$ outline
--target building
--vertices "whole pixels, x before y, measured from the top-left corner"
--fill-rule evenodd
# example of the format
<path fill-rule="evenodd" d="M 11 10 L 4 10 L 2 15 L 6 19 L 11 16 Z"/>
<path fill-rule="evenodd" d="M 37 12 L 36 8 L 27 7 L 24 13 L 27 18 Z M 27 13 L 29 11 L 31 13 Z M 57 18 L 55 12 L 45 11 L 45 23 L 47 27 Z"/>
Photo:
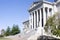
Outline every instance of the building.
<path fill-rule="evenodd" d="M 54 2 L 50 2 L 47 0 L 36 0 L 38 1 L 34 2 L 33 3 L 30 7 L 28 11 L 29 11 L 30 15 L 29 17 L 29 21 L 27 21 L 23 22 L 24 26 L 24 38 L 23 36 L 22 40 L 38 40 L 36 39 L 43 36 L 46 37 L 46 36 L 50 38 L 53 38 L 56 39 L 54 38 L 59 39 L 60 37 L 57 37 L 51 34 L 50 31 L 51 31 L 50 29 L 48 33 L 46 33 L 44 29 L 46 22 L 49 17 L 54 15 L 55 13 L 60 11 L 60 0 L 54 0 Z M 28 30 L 27 31 L 27 29 L 28 29 Z"/>
<path fill-rule="evenodd" d="M 29 20 L 28 20 L 24 22 L 23 23 L 23 27 L 24 25 L 23 31 L 26 32 L 29 30 Z"/>

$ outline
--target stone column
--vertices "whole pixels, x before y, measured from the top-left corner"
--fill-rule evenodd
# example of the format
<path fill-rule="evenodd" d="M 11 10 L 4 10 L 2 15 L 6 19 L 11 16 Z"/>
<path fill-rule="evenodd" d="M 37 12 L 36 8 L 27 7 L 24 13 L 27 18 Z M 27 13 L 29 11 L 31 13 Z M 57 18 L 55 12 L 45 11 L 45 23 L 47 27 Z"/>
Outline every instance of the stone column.
<path fill-rule="evenodd" d="M 31 27 L 30 27 L 32 30 L 32 12 L 31 15 Z"/>
<path fill-rule="evenodd" d="M 34 13 L 34 30 L 36 27 L 36 19 L 35 10 Z"/>
<path fill-rule="evenodd" d="M 36 26 L 35 24 L 36 27 L 35 30 L 37 27 L 37 11 L 35 11 L 35 19 L 36 17 L 35 22 Z"/>
<path fill-rule="evenodd" d="M 53 12 L 53 11 L 51 7 L 51 17 Z"/>
<path fill-rule="evenodd" d="M 54 14 L 54 9 L 52 7 L 52 17 Z"/>
<path fill-rule="evenodd" d="M 37 11 L 37 26 L 38 28 L 39 18 L 38 20 L 39 16 L 38 18 L 39 14 L 38 16 L 38 9 Z"/>
<path fill-rule="evenodd" d="M 32 27 L 34 30 L 34 11 L 32 14 Z"/>
<path fill-rule="evenodd" d="M 49 7 L 47 10 L 48 17 L 47 15 L 48 19 L 50 15 L 49 11 Z"/>
<path fill-rule="evenodd" d="M 39 23 L 40 27 L 42 27 L 42 19 L 41 8 L 40 10 L 40 25 Z"/>
<path fill-rule="evenodd" d="M 29 21 L 29 29 L 31 29 L 31 14 L 30 12 Z"/>
<path fill-rule="evenodd" d="M 45 7 L 43 7 L 43 20 L 44 18 L 43 22 L 43 26 L 45 26 L 46 22 L 46 16 Z"/>
<path fill-rule="evenodd" d="M 49 9 L 50 13 L 49 11 L 51 17 L 52 15 L 52 8 Z"/>
<path fill-rule="evenodd" d="M 33 12 L 31 17 L 32 19 L 32 24 L 31 22 L 32 26 L 32 30 L 33 28 Z"/>

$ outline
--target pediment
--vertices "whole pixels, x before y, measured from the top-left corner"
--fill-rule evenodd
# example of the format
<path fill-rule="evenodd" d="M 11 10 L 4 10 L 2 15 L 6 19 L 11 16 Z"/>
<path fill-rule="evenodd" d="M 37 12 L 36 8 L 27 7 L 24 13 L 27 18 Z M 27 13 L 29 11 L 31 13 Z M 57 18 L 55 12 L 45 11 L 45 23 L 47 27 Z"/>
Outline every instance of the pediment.
<path fill-rule="evenodd" d="M 31 6 L 32 7 L 38 5 L 39 2 L 33 2 Z"/>
<path fill-rule="evenodd" d="M 29 9 L 31 9 L 35 7 L 42 2 L 38 1 L 37 2 L 33 2 Z"/>

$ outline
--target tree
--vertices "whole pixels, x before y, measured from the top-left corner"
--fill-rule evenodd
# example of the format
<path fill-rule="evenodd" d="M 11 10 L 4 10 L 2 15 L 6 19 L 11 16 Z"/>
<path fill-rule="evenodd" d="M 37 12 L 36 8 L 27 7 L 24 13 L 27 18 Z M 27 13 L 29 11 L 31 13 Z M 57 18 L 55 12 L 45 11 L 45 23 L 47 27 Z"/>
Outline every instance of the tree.
<path fill-rule="evenodd" d="M 17 25 L 13 25 L 13 27 L 11 31 L 11 35 L 15 35 L 19 33 L 20 33 L 19 26 Z"/>
<path fill-rule="evenodd" d="M 3 28 L 1 31 L 1 35 L 5 36 L 4 35 L 5 31 Z"/>
<path fill-rule="evenodd" d="M 45 31 L 48 32 L 49 27 L 51 30 L 51 32 L 53 35 L 60 36 L 60 13 L 56 13 L 56 14 L 49 18 L 46 23 L 45 27 Z"/>
<path fill-rule="evenodd" d="M 45 28 L 45 29 L 47 32 L 49 28 L 54 29 L 55 29 L 56 24 L 54 23 L 55 19 L 55 14 L 53 17 L 49 17 L 49 18 L 46 23 Z M 55 27 L 52 27 L 53 26 Z"/>
<path fill-rule="evenodd" d="M 5 35 L 4 36 L 5 30 L 3 28 L 1 31 L 0 37 L 4 37 Z"/>
<path fill-rule="evenodd" d="M 10 27 L 8 26 L 6 30 L 5 35 L 8 36 L 11 34 Z"/>

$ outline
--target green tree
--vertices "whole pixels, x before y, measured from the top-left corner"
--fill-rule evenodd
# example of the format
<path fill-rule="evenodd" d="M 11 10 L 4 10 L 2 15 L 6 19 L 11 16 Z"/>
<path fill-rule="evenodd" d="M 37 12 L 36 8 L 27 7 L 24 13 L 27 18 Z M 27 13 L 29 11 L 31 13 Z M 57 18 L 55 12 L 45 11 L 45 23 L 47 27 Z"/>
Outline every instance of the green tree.
<path fill-rule="evenodd" d="M 17 25 L 13 25 L 11 32 L 11 35 L 15 35 L 19 33 L 20 33 L 19 26 Z"/>
<path fill-rule="evenodd" d="M 11 34 L 11 31 L 9 26 L 8 26 L 5 32 L 5 35 L 8 36 Z"/>
<path fill-rule="evenodd" d="M 60 16 L 59 18 L 60 14 L 60 13 L 56 13 L 56 14 L 49 18 L 46 23 L 45 27 L 45 31 L 48 32 L 49 27 L 51 30 L 51 32 L 53 35 L 60 36 Z"/>
<path fill-rule="evenodd" d="M 46 23 L 45 28 L 45 29 L 47 32 L 50 26 L 51 29 L 55 29 L 56 25 L 54 22 L 55 22 L 55 14 L 53 17 L 49 17 L 49 18 Z"/>
<path fill-rule="evenodd" d="M 3 28 L 1 31 L 1 35 L 5 36 L 4 35 L 5 31 Z"/>
<path fill-rule="evenodd" d="M 1 31 L 0 37 L 4 37 L 5 35 L 4 36 L 5 30 L 3 28 Z"/>

